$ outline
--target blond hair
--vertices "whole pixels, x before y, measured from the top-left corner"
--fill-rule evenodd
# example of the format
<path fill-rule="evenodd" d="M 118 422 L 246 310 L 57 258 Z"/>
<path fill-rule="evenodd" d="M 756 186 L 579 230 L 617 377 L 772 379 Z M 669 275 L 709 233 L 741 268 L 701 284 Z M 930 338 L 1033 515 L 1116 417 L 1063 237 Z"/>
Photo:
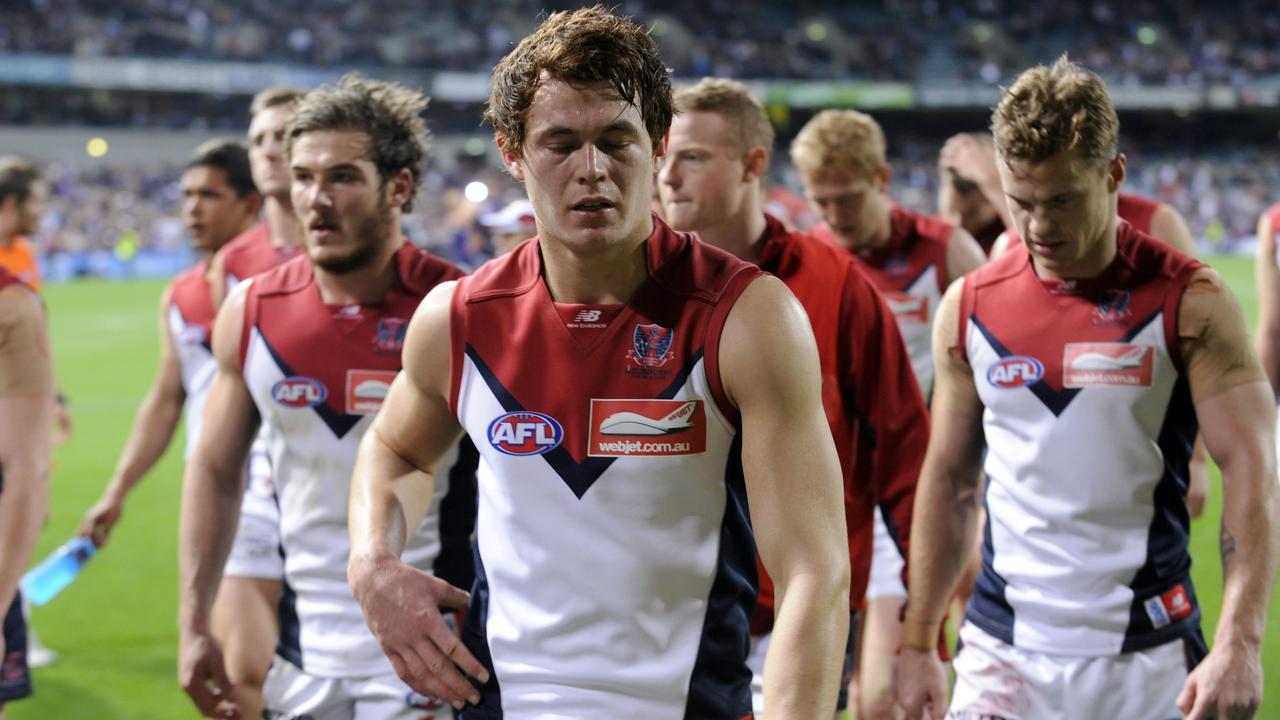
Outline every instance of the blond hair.
<path fill-rule="evenodd" d="M 791 159 L 799 173 L 805 178 L 813 178 L 834 176 L 853 179 L 874 178 L 886 167 L 886 145 L 883 131 L 875 120 L 868 115 L 854 110 L 824 110 L 811 119 L 801 130 L 791 145 Z"/>
<path fill-rule="evenodd" d="M 1112 160 L 1118 153 L 1119 121 L 1104 82 L 1098 75 L 1071 61 L 1064 54 L 1050 67 L 1040 65 L 1024 71 L 1006 92 L 993 113 L 991 128 L 997 150 L 1006 162 L 1016 160 L 1039 162 L 1063 152 L 1074 152 L 1085 160 L 1102 163 Z"/>
<path fill-rule="evenodd" d="M 731 137 L 726 138 L 728 144 L 744 156 L 756 147 L 764 148 L 767 153 L 772 154 L 775 132 L 762 106 L 743 83 L 733 80 L 717 78 L 704 78 L 694 85 L 679 89 L 675 94 L 675 104 L 677 113 L 692 112 L 705 112 L 714 113 L 724 118 L 729 126 Z"/>

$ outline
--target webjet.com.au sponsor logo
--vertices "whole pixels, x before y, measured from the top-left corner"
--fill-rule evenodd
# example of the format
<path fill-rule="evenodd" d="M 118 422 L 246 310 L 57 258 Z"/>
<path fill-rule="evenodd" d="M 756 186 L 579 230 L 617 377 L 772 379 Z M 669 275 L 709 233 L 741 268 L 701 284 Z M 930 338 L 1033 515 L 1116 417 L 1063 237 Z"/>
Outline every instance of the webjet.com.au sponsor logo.
<path fill-rule="evenodd" d="M 683 442 L 645 442 L 630 440 L 617 440 L 613 441 L 596 441 L 594 450 L 599 454 L 624 455 L 672 455 L 689 454 L 693 451 L 691 443 Z"/>

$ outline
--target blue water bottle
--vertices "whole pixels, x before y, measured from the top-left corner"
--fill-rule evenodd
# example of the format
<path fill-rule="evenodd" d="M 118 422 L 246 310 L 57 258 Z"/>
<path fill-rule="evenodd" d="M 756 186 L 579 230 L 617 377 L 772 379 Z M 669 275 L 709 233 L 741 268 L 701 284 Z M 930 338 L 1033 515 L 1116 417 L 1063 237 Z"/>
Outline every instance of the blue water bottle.
<path fill-rule="evenodd" d="M 34 605 L 43 605 L 48 602 L 72 581 L 96 551 L 96 547 L 89 537 L 76 536 L 56 550 L 37 566 L 24 575 L 21 584 L 22 593 Z"/>

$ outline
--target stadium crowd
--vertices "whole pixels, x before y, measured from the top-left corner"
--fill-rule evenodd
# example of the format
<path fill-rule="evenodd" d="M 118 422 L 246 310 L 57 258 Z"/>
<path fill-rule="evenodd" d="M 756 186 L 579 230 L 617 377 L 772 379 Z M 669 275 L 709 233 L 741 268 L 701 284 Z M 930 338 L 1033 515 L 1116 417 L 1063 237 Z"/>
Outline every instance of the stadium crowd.
<path fill-rule="evenodd" d="M 1087 3 L 1013 2 L 1006 0 L 882 0 L 834 5 L 811 1 L 783 4 L 718 0 L 701 3 L 694 14 L 673 0 L 629 0 L 620 9 L 648 23 L 677 76 L 821 79 L 1007 81 L 1021 69 L 1070 49 L 1111 83 L 1180 84 L 1263 78 L 1280 74 L 1280 49 L 1273 40 L 1280 28 L 1280 9 L 1265 0 L 1210 4 L 1193 0 L 1127 3 L 1105 0 Z M 192 3 L 151 0 L 19 0 L 0 7 L 0 53 L 43 53 L 93 57 L 143 57 L 286 63 L 323 67 L 394 67 L 485 72 L 529 29 L 538 12 L 568 8 L 573 3 L 526 0 L 505 3 L 435 2 L 428 20 L 410 0 L 377 0 L 355 4 L 332 0 L 263 3 L 232 0 Z"/>

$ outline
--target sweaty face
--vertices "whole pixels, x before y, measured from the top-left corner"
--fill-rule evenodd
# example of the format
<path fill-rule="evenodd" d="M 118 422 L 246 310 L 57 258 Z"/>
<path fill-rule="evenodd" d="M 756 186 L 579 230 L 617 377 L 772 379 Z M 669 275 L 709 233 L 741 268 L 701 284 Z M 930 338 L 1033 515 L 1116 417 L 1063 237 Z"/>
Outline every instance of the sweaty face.
<path fill-rule="evenodd" d="M 256 186 L 264 196 L 280 197 L 289 193 L 289 169 L 285 154 L 284 131 L 292 111 L 288 104 L 266 108 L 253 116 L 249 129 L 249 154 L 253 178 Z"/>
<path fill-rule="evenodd" d="M 883 224 L 883 219 L 888 213 L 887 201 L 883 192 L 883 182 L 877 178 L 854 178 L 833 176 L 822 176 L 814 178 L 804 177 L 802 181 L 809 202 L 835 234 L 847 247 L 856 250 L 871 246 L 877 228 Z"/>
<path fill-rule="evenodd" d="M 644 240 L 652 230 L 650 208 L 655 160 L 652 142 L 637 108 L 618 97 L 607 83 L 575 85 L 550 77 L 544 77 L 527 112 L 522 155 L 504 154 L 504 161 L 515 178 L 525 183 L 527 194 L 535 209 L 541 241 L 560 244 L 576 253 L 592 254 Z"/>
<path fill-rule="evenodd" d="M 1123 155 L 1101 166 L 1064 152 L 1037 163 L 1022 161 L 998 162 L 999 173 L 1016 228 L 1029 249 L 1042 276 L 1057 277 L 1091 277 L 1101 272 L 1113 254 L 1117 190 L 1124 177 Z"/>
<path fill-rule="evenodd" d="M 723 116 L 710 112 L 689 112 L 680 114 L 673 120 L 667 149 L 658 178 L 658 191 L 664 218 L 674 229 L 695 232 L 717 227 L 740 212 L 755 182 L 754 177 L 748 178 L 745 172 L 744 151 L 731 145 L 731 128 Z"/>
<path fill-rule="evenodd" d="M 237 197 L 235 190 L 227 181 L 226 174 L 222 169 L 210 166 L 193 166 L 184 171 L 179 183 L 182 195 L 181 218 L 191 236 L 194 248 L 204 252 L 213 252 L 242 232 L 254 222 L 257 208 L 247 195 L 243 198 Z"/>
<path fill-rule="evenodd" d="M 315 265 L 331 273 L 344 273 L 359 269 L 371 263 L 393 238 L 392 225 L 397 219 L 388 198 L 393 183 L 383 183 L 376 167 L 369 157 L 369 138 L 363 131 L 307 131 L 294 139 L 290 159 L 292 204 L 303 225 L 307 252 Z"/>

